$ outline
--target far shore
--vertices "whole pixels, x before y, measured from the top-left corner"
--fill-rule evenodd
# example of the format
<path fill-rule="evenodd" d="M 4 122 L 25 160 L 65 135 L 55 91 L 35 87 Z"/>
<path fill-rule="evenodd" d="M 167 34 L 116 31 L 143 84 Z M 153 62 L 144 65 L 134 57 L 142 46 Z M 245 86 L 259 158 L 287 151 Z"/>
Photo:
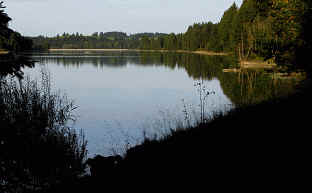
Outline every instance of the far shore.
<path fill-rule="evenodd" d="M 50 49 L 48 50 L 52 52 L 57 51 L 129 51 L 129 49 Z"/>
<path fill-rule="evenodd" d="M 132 49 L 50 49 L 48 50 L 52 52 L 63 51 L 99 51 L 104 52 L 102 51 L 117 52 L 129 51 L 146 52 L 168 52 L 185 53 L 189 53 L 202 55 L 217 56 L 224 56 L 229 54 L 227 53 L 220 53 L 209 51 L 202 50 L 198 51 L 179 50 L 150 50 Z"/>
<path fill-rule="evenodd" d="M 162 49 L 160 50 L 154 50 L 134 49 L 49 49 L 49 51 L 53 52 L 64 51 L 68 51 L 72 52 L 79 51 L 89 51 L 110 52 L 122 52 L 126 51 L 145 52 L 155 52 L 168 53 L 166 52 L 183 53 L 194 54 L 212 56 L 225 56 L 230 55 L 230 53 L 218 52 L 209 51 L 205 50 L 198 50 L 194 51 L 184 50 L 166 50 Z M 240 68 L 226 69 L 222 70 L 225 72 L 239 72 L 243 69 L 272 69 L 276 67 L 277 65 L 273 62 L 263 61 L 247 60 L 244 60 L 240 61 Z"/>
<path fill-rule="evenodd" d="M 0 55 L 4 55 L 10 53 L 8 51 L 0 50 Z"/>
<path fill-rule="evenodd" d="M 183 53 L 194 54 L 212 56 L 226 56 L 231 54 L 229 53 L 216 52 L 204 50 L 191 51 L 187 50 L 163 50 L 165 49 L 157 50 L 153 50 L 133 49 L 49 49 L 50 52 L 57 52 L 62 51 L 75 52 L 84 51 L 89 52 L 87 51 L 104 52 L 124 52 L 128 51 L 143 52 L 158 52 L 165 53 L 169 52 L 178 53 Z M 278 66 L 273 62 L 261 61 L 247 60 L 243 60 L 241 61 L 240 62 L 240 68 L 236 68 L 226 69 L 222 70 L 225 72 L 239 72 L 243 69 L 272 69 Z M 5 50 L 0 50 L 0 55 L 5 55 L 9 53 L 9 51 Z"/>

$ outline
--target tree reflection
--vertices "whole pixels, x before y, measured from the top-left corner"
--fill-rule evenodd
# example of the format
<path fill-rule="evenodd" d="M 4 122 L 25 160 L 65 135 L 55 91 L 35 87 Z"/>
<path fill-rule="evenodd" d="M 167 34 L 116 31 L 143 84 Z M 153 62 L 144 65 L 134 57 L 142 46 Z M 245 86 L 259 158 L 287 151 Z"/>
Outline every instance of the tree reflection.
<path fill-rule="evenodd" d="M 129 64 L 144 67 L 149 67 L 154 66 L 165 67 L 173 70 L 176 69 L 184 69 L 191 78 L 195 81 L 200 80 L 204 80 L 208 81 L 214 79 L 220 80 L 223 91 L 235 105 L 246 105 L 253 104 L 273 99 L 282 96 L 290 94 L 294 88 L 294 83 L 289 80 L 284 80 L 273 78 L 271 74 L 263 70 L 241 70 L 237 73 L 229 72 L 223 72 L 223 69 L 228 68 L 238 67 L 238 59 L 233 56 L 210 56 L 194 54 L 170 52 L 129 52 L 95 53 L 69 53 L 48 53 L 36 55 L 36 60 L 43 64 L 50 63 L 55 63 L 59 65 L 79 67 L 83 65 L 93 65 L 94 67 L 101 68 L 107 67 L 116 68 L 125 67 Z"/>

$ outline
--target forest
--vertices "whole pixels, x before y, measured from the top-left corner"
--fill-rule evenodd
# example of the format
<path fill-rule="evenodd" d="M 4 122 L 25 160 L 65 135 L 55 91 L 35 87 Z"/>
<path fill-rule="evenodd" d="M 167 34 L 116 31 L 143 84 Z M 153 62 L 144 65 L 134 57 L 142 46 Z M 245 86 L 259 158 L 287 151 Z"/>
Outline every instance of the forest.
<path fill-rule="evenodd" d="M 265 60 L 271 59 L 280 65 L 296 68 L 304 68 L 306 63 L 297 56 L 305 53 L 304 50 L 311 45 L 310 43 L 308 23 L 311 19 L 310 1 L 276 0 L 260 1 L 262 0 L 244 0 L 240 8 L 235 3 L 228 9 L 224 13 L 220 22 L 216 23 L 208 22 L 196 23 L 188 27 L 187 32 L 179 34 L 145 33 L 130 35 L 121 32 L 95 33 L 90 36 L 85 36 L 79 33 L 73 34 L 64 33 L 55 37 L 45 37 L 41 36 L 32 38 L 36 49 L 62 48 L 64 49 L 69 48 L 73 49 L 78 48 L 115 48 L 155 50 L 205 50 L 217 52 L 227 52 L 235 54 L 241 60 L 247 60 L 251 58 L 259 58 Z"/>
<path fill-rule="evenodd" d="M 158 39 L 167 35 L 163 33 L 140 33 L 129 35 L 123 32 L 96 32 L 89 36 L 78 33 L 69 34 L 64 32 L 61 36 L 59 34 L 55 37 L 50 37 L 52 38 L 42 36 L 34 37 L 32 39 L 34 43 L 33 49 L 37 50 L 58 49 L 132 49 L 145 48 L 141 44 L 141 40 L 145 38 L 150 39 Z"/>

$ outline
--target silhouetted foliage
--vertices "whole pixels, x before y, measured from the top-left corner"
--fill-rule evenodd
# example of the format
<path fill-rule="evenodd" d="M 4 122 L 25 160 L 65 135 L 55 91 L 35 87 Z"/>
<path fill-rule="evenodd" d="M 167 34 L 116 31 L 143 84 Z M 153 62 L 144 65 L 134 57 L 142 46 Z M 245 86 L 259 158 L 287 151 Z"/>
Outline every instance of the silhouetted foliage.
<path fill-rule="evenodd" d="M 9 21 L 11 21 L 11 18 L 5 13 L 3 9 L 4 9 L 3 2 L 0 2 L 0 50 L 4 49 L 17 52 L 32 49 L 32 40 L 28 38 L 23 37 L 21 34 L 10 29 L 8 26 Z"/>
<path fill-rule="evenodd" d="M 22 77 L 23 79 L 23 74 L 22 69 L 25 67 L 33 67 L 34 65 L 34 60 L 33 62 L 30 58 L 23 56 L 18 56 L 12 53 L 11 53 L 4 55 L 0 55 L 0 78 L 2 78 L 10 74 L 16 76 L 21 79 Z"/>
<path fill-rule="evenodd" d="M 75 130 L 67 126 L 68 122 L 73 119 L 72 112 L 75 108 L 72 102 L 59 93 L 51 92 L 49 74 L 43 73 L 41 84 L 28 78 L 20 80 L 5 78 L 0 79 L 0 174 L 0 188 L 1 192 L 29 192 L 42 191 L 64 180 L 76 178 L 84 172 L 84 164 L 86 156 L 86 142 L 83 133 L 78 134 Z"/>
<path fill-rule="evenodd" d="M 0 4 L 0 28 L 2 29 L 7 27 L 9 22 L 10 20 L 11 22 L 11 18 L 5 13 L 3 9 L 6 7 L 3 5 L 3 1 L 1 1 Z"/>

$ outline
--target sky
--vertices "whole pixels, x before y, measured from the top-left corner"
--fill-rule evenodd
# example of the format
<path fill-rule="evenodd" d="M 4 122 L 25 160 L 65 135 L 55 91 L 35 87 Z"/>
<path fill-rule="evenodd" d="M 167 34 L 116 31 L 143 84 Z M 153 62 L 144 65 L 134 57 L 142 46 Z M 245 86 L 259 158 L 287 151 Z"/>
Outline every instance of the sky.
<path fill-rule="evenodd" d="M 239 7 L 243 0 L 3 0 L 6 7 L 6 11 L 13 20 L 10 23 L 10 27 L 26 36 L 36 36 L 38 35 L 51 36 L 65 32 L 70 33 L 74 33 L 78 32 L 86 35 L 95 32 L 122 31 L 129 34 L 145 32 L 180 33 L 186 31 L 188 26 L 196 22 L 218 22 L 221 18 L 225 10 L 228 9 L 235 1 Z"/>

